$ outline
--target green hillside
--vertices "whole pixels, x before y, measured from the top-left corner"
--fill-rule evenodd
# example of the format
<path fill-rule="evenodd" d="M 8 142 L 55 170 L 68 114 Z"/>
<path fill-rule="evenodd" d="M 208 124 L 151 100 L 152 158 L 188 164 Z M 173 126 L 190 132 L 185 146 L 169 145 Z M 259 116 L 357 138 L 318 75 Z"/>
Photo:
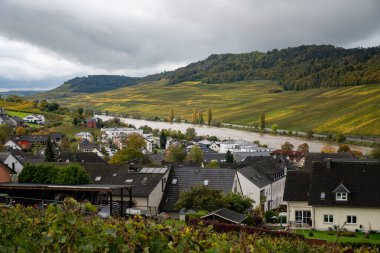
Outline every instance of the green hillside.
<path fill-rule="evenodd" d="M 265 53 L 259 52 L 255 52 L 240 54 L 231 54 L 211 55 L 206 59 L 189 65 L 171 72 L 149 77 L 152 78 L 165 78 L 169 79 L 171 84 L 174 84 L 185 81 L 201 81 L 205 83 L 221 83 L 248 80 L 270 80 L 279 82 L 286 90 L 302 90 L 310 88 L 325 87 L 338 87 L 365 84 L 371 84 L 380 83 L 380 47 L 347 49 L 336 47 L 329 45 L 312 45 L 310 46 L 301 46 L 279 50 L 275 49 Z"/>
<path fill-rule="evenodd" d="M 56 100 L 64 106 L 73 107 L 80 107 L 144 117 L 157 116 L 163 118 L 167 116 L 172 107 L 177 118 L 191 120 L 193 109 L 206 112 L 209 108 L 213 111 L 213 119 L 225 122 L 239 124 L 253 124 L 258 121 L 261 111 L 265 112 L 267 120 L 267 125 L 277 124 L 283 129 L 289 129 L 295 131 L 304 131 L 312 129 L 316 132 L 340 132 L 348 134 L 371 135 L 380 135 L 380 84 L 366 85 L 336 88 L 319 88 L 300 91 L 284 91 L 273 94 L 273 91 L 283 88 L 275 82 L 269 81 L 246 81 L 229 83 L 211 84 L 196 82 L 185 82 L 174 85 L 168 85 L 168 80 L 154 81 L 98 93 L 73 93 L 69 96 L 61 97 Z"/>

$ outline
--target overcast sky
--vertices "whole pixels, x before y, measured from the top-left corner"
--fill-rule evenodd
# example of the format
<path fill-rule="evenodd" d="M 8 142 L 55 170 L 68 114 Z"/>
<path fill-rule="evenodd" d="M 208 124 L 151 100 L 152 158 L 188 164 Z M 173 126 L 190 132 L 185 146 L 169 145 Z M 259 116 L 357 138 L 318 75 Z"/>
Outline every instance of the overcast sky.
<path fill-rule="evenodd" d="M 255 51 L 266 51 L 274 48 L 278 49 L 305 44 L 331 44 L 348 48 L 376 46 L 380 45 L 380 1 L 375 0 L 228 0 L 65 0 L 0 0 L 0 89 L 42 89 L 54 87 L 71 78 L 91 74 L 121 74 L 131 76 L 141 76 L 174 69 L 195 61 L 201 60 L 214 53 L 237 53 Z"/>

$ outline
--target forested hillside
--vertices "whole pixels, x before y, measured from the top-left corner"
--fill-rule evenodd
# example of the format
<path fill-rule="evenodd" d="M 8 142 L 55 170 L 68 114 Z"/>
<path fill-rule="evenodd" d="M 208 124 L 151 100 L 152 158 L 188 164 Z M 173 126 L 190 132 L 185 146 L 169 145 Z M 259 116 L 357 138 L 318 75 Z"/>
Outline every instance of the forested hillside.
<path fill-rule="evenodd" d="M 368 48 L 359 48 L 349 49 L 339 48 L 329 45 L 323 45 L 319 46 L 313 45 L 311 46 L 301 46 L 279 50 L 275 49 L 266 53 L 258 52 L 254 52 L 242 54 L 230 54 L 212 55 L 204 60 L 173 71 L 151 76 L 151 79 L 165 78 L 170 79 L 170 84 L 176 84 L 185 81 L 201 81 L 205 83 L 221 83 L 248 80 L 270 80 L 279 82 L 286 90 L 302 90 L 310 88 L 325 87 L 336 87 L 378 83 L 380 82 L 380 47 Z"/>
<path fill-rule="evenodd" d="M 73 79 L 66 81 L 65 84 L 69 84 L 72 92 L 94 93 L 103 91 L 115 89 L 124 86 L 134 85 L 140 82 L 140 78 L 131 77 L 116 75 L 90 75 L 87 77 L 77 77 Z"/>

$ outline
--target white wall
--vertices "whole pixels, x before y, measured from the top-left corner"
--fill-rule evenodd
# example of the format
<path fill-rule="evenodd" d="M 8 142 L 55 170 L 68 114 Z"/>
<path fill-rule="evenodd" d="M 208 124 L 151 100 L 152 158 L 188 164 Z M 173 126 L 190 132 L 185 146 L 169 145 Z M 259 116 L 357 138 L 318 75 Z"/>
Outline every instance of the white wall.
<path fill-rule="evenodd" d="M 237 172 L 237 175 L 241 186 L 242 194 L 254 200 L 254 208 L 258 206 L 260 206 L 260 189 L 249 180 L 245 177 L 239 172 Z"/>
<path fill-rule="evenodd" d="M 164 179 L 160 181 L 153 190 L 149 196 L 148 203 L 148 205 L 151 207 L 155 207 L 157 210 L 162 199 L 165 188 L 167 183 L 170 170 L 171 169 L 168 169 L 163 178 Z"/>
<path fill-rule="evenodd" d="M 5 164 L 10 168 L 15 170 L 18 175 L 22 170 L 24 166 L 12 155 L 10 155 L 5 159 L 4 164 Z M 14 163 L 14 168 L 13 166 Z"/>
<path fill-rule="evenodd" d="M 373 230 L 380 231 L 380 208 L 363 208 L 341 207 L 314 207 L 315 215 L 315 228 L 319 230 L 328 230 L 329 227 L 333 227 L 333 225 L 337 225 L 341 227 L 347 219 L 347 215 L 355 215 L 357 219 L 357 224 L 347 224 L 343 227 L 351 231 L 355 231 L 355 229 L 360 229 L 360 225 L 362 225 L 362 229 L 366 231 L 371 229 Z M 324 215 L 327 214 L 333 215 L 333 223 L 324 223 Z"/>
<path fill-rule="evenodd" d="M 307 201 L 289 201 L 288 203 L 287 218 L 287 222 L 288 224 L 296 222 L 295 221 L 295 211 L 311 211 L 311 217 L 313 220 L 313 211 L 311 206 L 309 206 Z M 314 224 L 314 221 L 313 222 Z"/>
<path fill-rule="evenodd" d="M 16 149 L 21 150 L 20 146 L 19 146 L 11 140 L 7 141 L 4 145 L 6 147 L 11 147 L 12 149 Z"/>
<path fill-rule="evenodd" d="M 287 202 L 283 201 L 283 198 L 285 186 L 286 177 L 284 177 L 272 183 L 272 194 L 271 198 L 272 202 L 272 208 L 277 208 L 281 205 L 286 205 L 286 203 Z"/>

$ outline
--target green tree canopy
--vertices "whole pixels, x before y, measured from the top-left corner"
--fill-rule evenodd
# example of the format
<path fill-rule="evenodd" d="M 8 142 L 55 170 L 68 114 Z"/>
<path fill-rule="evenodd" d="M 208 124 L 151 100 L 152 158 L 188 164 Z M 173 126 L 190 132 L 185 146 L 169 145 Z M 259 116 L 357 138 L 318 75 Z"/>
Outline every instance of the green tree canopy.
<path fill-rule="evenodd" d="M 197 134 L 195 128 L 190 127 L 186 129 L 186 131 L 185 135 L 187 140 L 190 141 L 195 139 Z"/>
<path fill-rule="evenodd" d="M 112 164 L 118 164 L 127 163 L 131 161 L 132 160 L 137 160 L 142 161 L 144 157 L 144 155 L 141 150 L 133 148 L 134 147 L 127 147 L 123 149 L 118 151 L 111 159 L 109 162 Z"/>
<path fill-rule="evenodd" d="M 48 137 L 47 145 L 45 149 L 44 156 L 45 154 L 45 162 L 54 162 L 55 160 L 55 155 L 53 151 L 52 142 L 51 144 L 51 139 L 52 138 Z"/>
<path fill-rule="evenodd" d="M 253 207 L 252 206 L 254 202 L 251 198 L 245 196 L 239 193 L 236 193 L 230 192 L 224 195 L 224 197 L 225 207 L 231 210 L 241 213 L 243 213 L 249 209 Z"/>
<path fill-rule="evenodd" d="M 187 156 L 187 152 L 184 146 L 180 143 L 176 143 L 169 146 L 168 150 L 166 151 L 165 160 L 169 162 L 184 162 Z"/>
<path fill-rule="evenodd" d="M 47 164 L 40 164 L 36 165 L 28 164 L 24 167 L 20 174 L 18 179 L 20 183 L 30 183 L 53 184 L 63 184 L 65 185 L 86 184 L 90 183 L 90 179 L 83 167 L 79 166 L 81 165 L 72 164 L 61 166 L 45 163 Z"/>
<path fill-rule="evenodd" d="M 281 149 L 282 150 L 292 151 L 294 148 L 293 144 L 289 143 L 291 142 L 286 141 L 286 142 L 282 144 Z"/>
<path fill-rule="evenodd" d="M 190 150 L 189 155 L 189 160 L 190 160 L 196 163 L 200 163 L 199 164 L 203 162 L 204 160 L 204 154 L 202 150 L 197 146 L 195 146 Z"/>
<path fill-rule="evenodd" d="M 233 163 L 234 161 L 234 157 L 230 150 L 228 150 L 225 156 L 226 162 L 227 163 Z"/>
<path fill-rule="evenodd" d="M 213 211 L 225 206 L 224 202 L 222 192 L 209 187 L 205 185 L 196 185 L 191 187 L 190 191 L 181 192 L 179 199 L 175 206 L 179 209 L 187 209 L 200 210 Z"/>

